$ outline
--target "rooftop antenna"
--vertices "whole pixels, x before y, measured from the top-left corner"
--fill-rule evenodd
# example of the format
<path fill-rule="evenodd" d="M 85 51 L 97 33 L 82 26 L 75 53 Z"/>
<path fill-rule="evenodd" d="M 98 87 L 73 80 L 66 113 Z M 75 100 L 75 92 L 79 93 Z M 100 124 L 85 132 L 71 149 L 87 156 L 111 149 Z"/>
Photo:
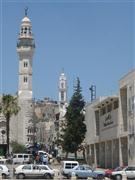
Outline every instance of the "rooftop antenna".
<path fill-rule="evenodd" d="M 96 98 L 96 86 L 94 85 L 90 85 L 92 86 L 88 89 L 91 91 L 91 102 L 95 100 Z"/>

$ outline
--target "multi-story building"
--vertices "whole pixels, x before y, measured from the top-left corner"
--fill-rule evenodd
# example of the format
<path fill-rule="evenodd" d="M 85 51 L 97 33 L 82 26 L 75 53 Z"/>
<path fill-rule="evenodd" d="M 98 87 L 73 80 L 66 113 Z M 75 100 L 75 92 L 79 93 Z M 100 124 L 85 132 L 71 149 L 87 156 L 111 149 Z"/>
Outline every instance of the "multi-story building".
<path fill-rule="evenodd" d="M 103 97 L 96 100 L 86 105 L 86 110 L 85 119 L 87 127 L 86 140 L 87 152 L 86 154 L 88 163 L 93 164 L 96 166 L 105 167 L 105 168 L 110 167 L 115 167 L 121 165 L 135 164 L 135 70 L 133 70 L 119 80 L 120 87 L 118 95 L 107 97 Z"/>

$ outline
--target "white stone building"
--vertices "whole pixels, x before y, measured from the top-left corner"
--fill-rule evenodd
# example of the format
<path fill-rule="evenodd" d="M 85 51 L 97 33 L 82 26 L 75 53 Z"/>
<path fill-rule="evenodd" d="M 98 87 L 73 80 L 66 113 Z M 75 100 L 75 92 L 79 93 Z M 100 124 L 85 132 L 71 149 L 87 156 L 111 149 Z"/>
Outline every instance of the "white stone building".
<path fill-rule="evenodd" d="M 87 127 L 86 140 L 87 151 L 86 154 L 87 158 L 87 162 L 95 166 L 99 166 L 104 168 L 115 167 L 122 165 L 135 164 L 135 70 L 133 70 L 119 80 L 119 91 L 118 95 L 114 96 L 100 98 L 86 105 L 86 110 L 85 119 Z"/>

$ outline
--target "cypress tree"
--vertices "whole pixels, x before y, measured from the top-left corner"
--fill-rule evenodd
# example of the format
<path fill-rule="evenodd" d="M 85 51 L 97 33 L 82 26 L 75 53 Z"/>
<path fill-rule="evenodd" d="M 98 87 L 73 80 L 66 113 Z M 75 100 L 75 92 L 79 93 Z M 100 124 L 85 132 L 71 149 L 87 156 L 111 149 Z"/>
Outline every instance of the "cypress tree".
<path fill-rule="evenodd" d="M 66 125 L 63 131 L 63 137 L 62 135 L 63 141 L 63 148 L 67 153 L 72 152 L 70 153 L 75 153 L 75 159 L 77 159 L 77 151 L 79 147 L 83 141 L 85 137 L 86 130 L 86 126 L 84 123 L 84 115 L 82 112 L 83 109 L 85 105 L 85 101 L 84 100 L 81 92 L 82 92 L 80 85 L 80 81 L 78 77 L 77 80 L 77 82 L 75 86 L 74 87 L 74 92 L 69 103 L 69 106 L 67 107 L 67 111 L 65 115 L 66 121 Z"/>

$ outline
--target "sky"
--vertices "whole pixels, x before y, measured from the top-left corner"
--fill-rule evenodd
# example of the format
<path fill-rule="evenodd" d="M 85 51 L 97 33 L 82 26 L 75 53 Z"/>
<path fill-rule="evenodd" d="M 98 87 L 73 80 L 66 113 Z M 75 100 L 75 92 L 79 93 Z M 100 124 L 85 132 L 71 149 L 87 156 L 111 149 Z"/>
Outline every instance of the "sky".
<path fill-rule="evenodd" d="M 45 97 L 49 97 L 54 100 L 58 100 L 58 85 L 60 73 L 61 73 L 63 68 L 67 78 L 68 88 L 68 99 L 69 101 L 73 93 L 73 88 L 76 78 L 79 77 L 81 83 L 82 91 L 85 101 L 89 102 L 91 98 L 89 88 L 93 83 L 96 87 L 96 96 L 109 96 L 117 93 L 119 88 L 119 80 L 127 73 L 135 67 L 135 52 L 134 54 L 135 44 L 134 30 L 135 1 L 125 0 L 119 0 L 115 1 L 107 0 L 102 1 L 86 0 L 39 0 L 16 1 L 10 0 L 0 0 L 0 49 L 0 94 L 15 94 L 18 89 L 18 79 L 19 59 L 16 50 L 16 46 L 21 23 L 24 16 L 24 8 L 29 7 L 28 16 L 32 23 L 32 29 L 34 36 L 36 47 L 35 53 L 33 59 L 33 98 L 42 99 Z"/>

